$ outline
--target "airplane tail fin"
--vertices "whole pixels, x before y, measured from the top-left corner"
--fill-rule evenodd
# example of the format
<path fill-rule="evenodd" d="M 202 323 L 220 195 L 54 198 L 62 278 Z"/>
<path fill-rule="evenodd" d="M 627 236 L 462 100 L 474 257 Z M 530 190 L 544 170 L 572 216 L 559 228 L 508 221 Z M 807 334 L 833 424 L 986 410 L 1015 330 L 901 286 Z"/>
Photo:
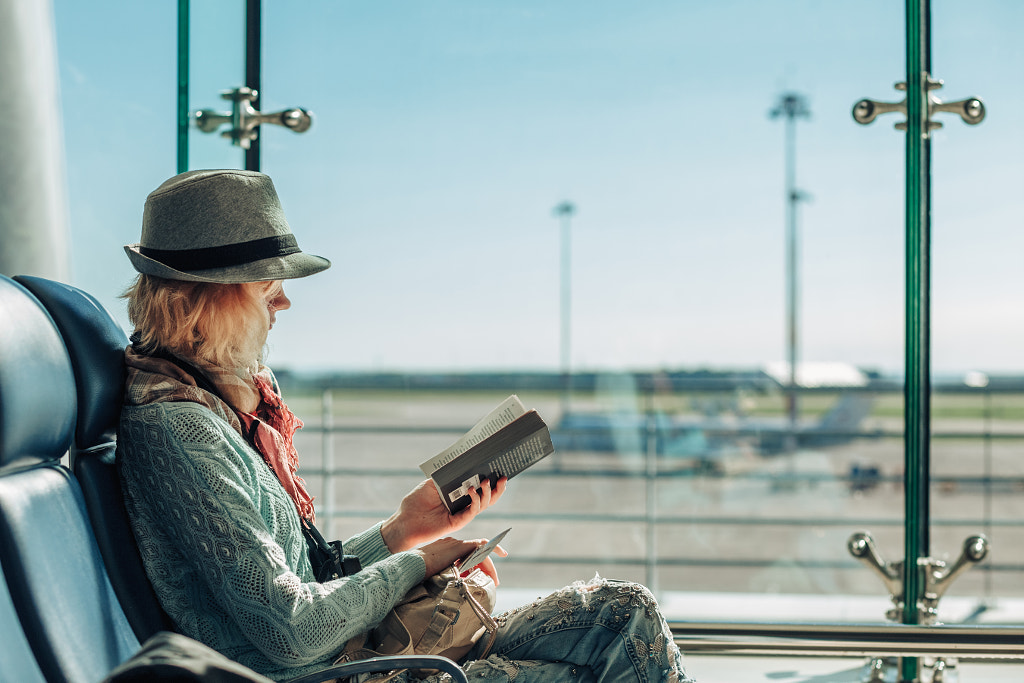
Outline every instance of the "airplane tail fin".
<path fill-rule="evenodd" d="M 832 407 L 812 430 L 814 445 L 822 445 L 843 443 L 853 439 L 859 434 L 860 426 L 864 419 L 871 413 L 875 399 L 874 395 L 868 392 L 856 391 L 848 391 L 843 393 Z"/>

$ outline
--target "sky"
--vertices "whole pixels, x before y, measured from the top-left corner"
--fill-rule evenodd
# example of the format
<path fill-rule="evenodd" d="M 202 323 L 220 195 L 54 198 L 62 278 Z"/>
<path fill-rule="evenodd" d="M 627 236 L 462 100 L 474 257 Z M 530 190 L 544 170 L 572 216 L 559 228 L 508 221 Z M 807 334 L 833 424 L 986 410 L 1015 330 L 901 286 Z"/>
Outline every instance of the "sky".
<path fill-rule="evenodd" d="M 785 91 L 805 96 L 812 115 L 797 122 L 797 184 L 809 199 L 799 207 L 800 359 L 844 362 L 896 374 L 903 363 L 903 135 L 893 114 L 861 127 L 850 116 L 859 98 L 899 101 L 894 85 L 905 74 L 903 3 L 881 0 L 850 3 L 819 0 L 746 1 L 540 2 L 265 0 L 262 109 L 302 106 L 314 112 L 313 128 L 301 135 L 270 127 L 263 131 L 263 170 L 272 176 L 302 249 L 331 259 L 330 271 L 285 285 L 294 307 L 280 315 L 270 338 L 269 361 L 274 367 L 302 370 L 426 371 L 559 368 L 561 258 L 556 204 L 570 200 L 578 209 L 571 222 L 571 360 L 575 369 L 599 370 L 756 367 L 786 357 L 784 124 L 768 114 Z M 932 363 L 936 372 L 1024 373 L 1023 344 L 1024 128 L 1021 124 L 1024 4 L 1014 0 L 932 1 L 932 63 L 941 99 L 982 98 L 988 117 L 976 127 L 945 113 L 932 141 Z M 119 295 L 135 275 L 121 246 L 138 240 L 144 197 L 175 172 L 176 3 L 54 0 L 75 284 L 93 293 L 127 326 Z M 243 2 L 192 2 L 191 109 L 227 109 L 218 92 L 243 84 Z M 243 154 L 221 137 L 190 132 L 190 168 L 241 167 Z"/>

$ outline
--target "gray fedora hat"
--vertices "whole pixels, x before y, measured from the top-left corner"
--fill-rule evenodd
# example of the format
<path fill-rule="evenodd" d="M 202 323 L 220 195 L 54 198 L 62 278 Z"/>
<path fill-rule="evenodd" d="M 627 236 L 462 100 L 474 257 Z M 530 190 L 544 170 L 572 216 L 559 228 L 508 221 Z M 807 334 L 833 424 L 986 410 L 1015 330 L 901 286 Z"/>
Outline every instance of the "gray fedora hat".
<path fill-rule="evenodd" d="M 221 283 L 238 283 L 290 279 L 308 276 L 329 268 L 330 260 L 301 252 L 285 217 L 272 180 L 263 173 L 238 170 L 199 170 L 179 174 L 169 179 L 147 197 L 144 208 L 141 241 L 124 247 L 137 272 L 169 279 Z"/>

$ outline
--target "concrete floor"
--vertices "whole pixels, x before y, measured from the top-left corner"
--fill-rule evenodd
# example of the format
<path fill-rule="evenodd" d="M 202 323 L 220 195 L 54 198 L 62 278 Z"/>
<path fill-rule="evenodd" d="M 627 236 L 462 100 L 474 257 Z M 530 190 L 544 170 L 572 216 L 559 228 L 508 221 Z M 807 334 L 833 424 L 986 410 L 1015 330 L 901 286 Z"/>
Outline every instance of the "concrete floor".
<path fill-rule="evenodd" d="M 761 657 L 694 655 L 686 655 L 685 660 L 687 673 L 702 683 L 861 683 L 866 673 L 866 659 L 853 659 L 796 657 Z M 955 671 L 948 670 L 942 683 L 1019 683 L 1024 680 L 1024 663 L 991 662 L 974 661 L 958 663 Z M 930 671 L 924 670 L 921 683 L 932 683 Z M 885 681 L 895 681 L 890 676 Z"/>

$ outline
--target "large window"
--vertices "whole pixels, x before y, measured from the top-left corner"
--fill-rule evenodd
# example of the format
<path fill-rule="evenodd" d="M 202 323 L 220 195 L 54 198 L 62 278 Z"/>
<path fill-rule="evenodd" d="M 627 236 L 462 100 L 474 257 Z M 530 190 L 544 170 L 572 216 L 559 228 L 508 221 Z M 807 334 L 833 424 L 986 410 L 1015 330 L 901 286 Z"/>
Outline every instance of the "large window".
<path fill-rule="evenodd" d="M 305 134 L 265 125 L 261 138 L 262 169 L 274 178 L 302 248 L 331 258 L 333 269 L 287 286 L 294 305 L 275 326 L 269 356 L 306 424 L 299 451 L 332 535 L 345 535 L 388 513 L 418 477 L 417 467 L 512 391 L 546 416 L 562 448 L 511 487 L 507 498 L 468 532 L 486 537 L 511 524 L 501 567 L 505 600 L 523 599 L 594 572 L 645 581 L 658 591 L 673 617 L 882 621 L 890 604 L 883 583 L 846 551 L 850 534 L 867 529 L 887 561 L 903 557 L 904 137 L 893 114 L 858 127 L 850 110 L 861 97 L 898 102 L 906 67 L 904 14 L 899 2 L 750 2 L 704 3 L 414 3 L 264 2 L 261 109 L 309 108 L 315 123 Z M 946 82 L 941 98 L 982 97 L 990 115 L 975 128 L 946 113 L 933 137 L 933 414 L 931 554 L 951 562 L 971 533 L 990 536 L 993 557 L 959 580 L 948 593 L 946 620 L 1020 621 L 1008 606 L 1021 595 L 1018 493 L 1024 482 L 1016 454 L 1024 441 L 1024 373 L 1016 352 L 1023 335 L 1018 309 L 1023 134 L 1019 127 L 1022 8 L 1010 0 L 970 6 L 936 0 L 933 9 L 933 74 Z M 119 246 L 137 239 L 143 196 L 174 172 L 174 8 L 56 1 L 77 282 L 111 306 L 132 274 Z M 190 109 L 228 109 L 219 92 L 243 85 L 245 3 L 191 2 Z M 216 134 L 189 132 L 189 166 L 242 166 L 243 153 Z M 800 391 L 788 391 L 793 322 Z M 784 96 L 797 95 L 810 115 L 785 116 Z"/>

